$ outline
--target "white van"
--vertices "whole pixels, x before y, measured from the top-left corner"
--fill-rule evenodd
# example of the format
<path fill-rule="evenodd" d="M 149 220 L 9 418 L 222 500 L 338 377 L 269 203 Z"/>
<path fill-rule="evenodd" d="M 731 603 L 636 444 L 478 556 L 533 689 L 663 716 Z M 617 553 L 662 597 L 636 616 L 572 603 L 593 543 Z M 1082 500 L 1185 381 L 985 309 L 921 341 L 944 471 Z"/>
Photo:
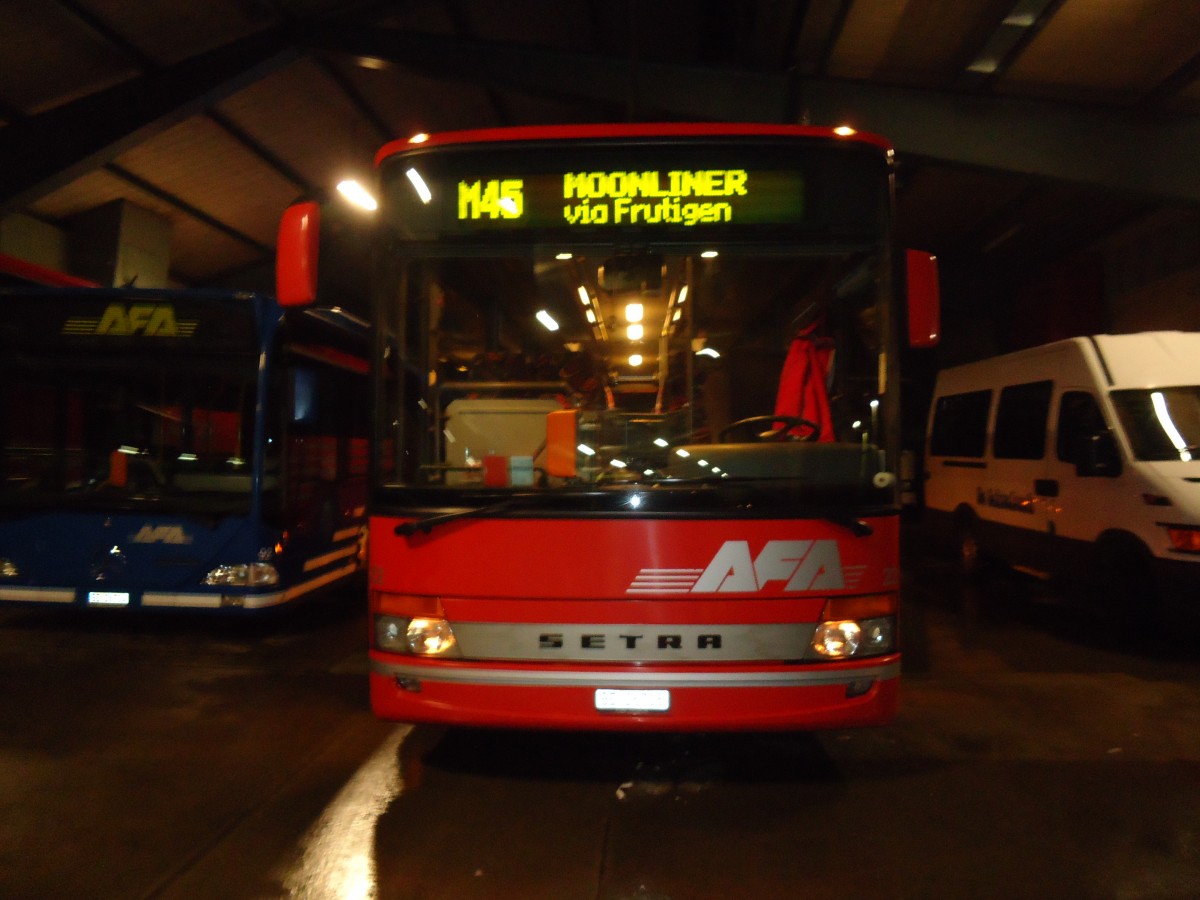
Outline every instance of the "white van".
<path fill-rule="evenodd" d="M 1103 588 L 1098 594 L 1127 610 L 1150 607 L 1158 599 L 1194 599 L 1200 591 L 1200 333 L 1150 332 L 1075 338 L 948 369 L 939 374 L 929 415 L 925 452 L 925 518 L 937 532 L 953 538 L 965 568 L 972 572 L 987 558 L 1040 573 L 1066 576 Z"/>

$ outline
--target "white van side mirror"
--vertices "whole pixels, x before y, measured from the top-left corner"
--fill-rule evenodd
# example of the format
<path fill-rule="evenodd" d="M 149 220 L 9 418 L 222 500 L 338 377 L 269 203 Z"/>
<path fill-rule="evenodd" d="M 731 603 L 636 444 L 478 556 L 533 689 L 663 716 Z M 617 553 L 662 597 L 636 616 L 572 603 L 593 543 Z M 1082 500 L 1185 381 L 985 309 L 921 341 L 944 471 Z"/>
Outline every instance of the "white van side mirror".
<path fill-rule="evenodd" d="M 1101 431 L 1087 436 L 1080 444 L 1079 453 L 1076 461 L 1076 474 L 1081 477 L 1118 477 L 1122 470 L 1121 460 L 1116 442 L 1111 432 Z"/>

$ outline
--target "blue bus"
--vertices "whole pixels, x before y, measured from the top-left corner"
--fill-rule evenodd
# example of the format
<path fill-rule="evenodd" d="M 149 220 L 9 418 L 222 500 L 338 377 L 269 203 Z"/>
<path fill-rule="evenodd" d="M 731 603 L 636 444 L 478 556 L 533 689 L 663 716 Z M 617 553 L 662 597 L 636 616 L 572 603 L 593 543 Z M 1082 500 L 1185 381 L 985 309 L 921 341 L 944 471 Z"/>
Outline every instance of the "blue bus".
<path fill-rule="evenodd" d="M 284 606 L 354 577 L 365 566 L 367 465 L 369 324 L 339 307 L 282 306 L 269 296 L 245 293 L 24 285 L 0 288 L 0 603 L 132 609 L 262 610 Z"/>

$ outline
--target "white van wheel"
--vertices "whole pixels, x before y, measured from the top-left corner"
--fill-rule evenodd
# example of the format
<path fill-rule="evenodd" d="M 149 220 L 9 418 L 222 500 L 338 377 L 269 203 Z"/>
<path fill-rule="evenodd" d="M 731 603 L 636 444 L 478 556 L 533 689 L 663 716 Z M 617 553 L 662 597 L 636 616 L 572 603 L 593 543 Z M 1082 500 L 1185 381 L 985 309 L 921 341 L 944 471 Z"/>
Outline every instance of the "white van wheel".
<path fill-rule="evenodd" d="M 962 575 L 968 578 L 975 578 L 982 574 L 986 567 L 987 557 L 979 541 L 976 522 L 971 515 L 963 515 L 958 518 L 955 525 L 955 538 L 958 563 Z"/>
<path fill-rule="evenodd" d="M 1103 616 L 1114 624 L 1125 625 L 1140 619 L 1153 621 L 1159 613 L 1158 592 L 1151 567 L 1149 551 L 1134 539 L 1103 539 L 1097 543 L 1093 566 L 1096 605 Z"/>

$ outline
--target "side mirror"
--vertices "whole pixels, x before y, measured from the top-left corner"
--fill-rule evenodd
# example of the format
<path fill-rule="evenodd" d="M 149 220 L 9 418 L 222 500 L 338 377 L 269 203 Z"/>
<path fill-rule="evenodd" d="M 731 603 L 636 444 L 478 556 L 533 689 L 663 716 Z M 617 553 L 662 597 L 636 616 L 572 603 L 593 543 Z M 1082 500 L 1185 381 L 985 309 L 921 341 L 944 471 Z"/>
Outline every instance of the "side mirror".
<path fill-rule="evenodd" d="M 908 345 L 914 348 L 928 348 L 937 345 L 940 338 L 940 290 L 936 257 L 926 252 L 909 249 L 905 251 L 906 285 L 908 324 Z"/>
<path fill-rule="evenodd" d="M 1120 457 L 1116 442 L 1111 432 L 1104 431 L 1088 435 L 1081 441 L 1076 467 L 1076 474 L 1081 477 L 1116 477 L 1121 474 L 1122 468 Z"/>
<path fill-rule="evenodd" d="M 309 201 L 295 204 L 286 209 L 281 219 L 278 233 L 276 263 L 276 298 L 282 306 L 310 305 L 317 299 L 317 280 L 320 228 L 320 207 L 318 203 Z"/>

